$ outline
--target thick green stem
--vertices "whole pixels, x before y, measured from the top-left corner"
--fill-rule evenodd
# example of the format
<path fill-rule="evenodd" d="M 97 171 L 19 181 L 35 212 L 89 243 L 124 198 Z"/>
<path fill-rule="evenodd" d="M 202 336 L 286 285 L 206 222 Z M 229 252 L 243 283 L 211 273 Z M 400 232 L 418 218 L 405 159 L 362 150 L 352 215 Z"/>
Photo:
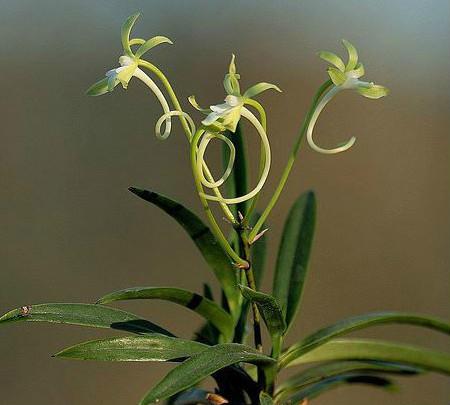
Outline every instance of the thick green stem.
<path fill-rule="evenodd" d="M 259 232 L 273 208 L 277 202 L 283 190 L 293 166 L 297 155 L 301 145 L 302 140 L 307 130 L 309 123 L 318 103 L 323 95 L 329 88 L 332 84 L 331 80 L 328 80 L 319 88 L 314 98 L 310 108 L 303 122 L 296 141 L 290 154 L 286 165 L 281 176 L 279 183 L 267 206 L 248 237 L 251 242 Z"/>

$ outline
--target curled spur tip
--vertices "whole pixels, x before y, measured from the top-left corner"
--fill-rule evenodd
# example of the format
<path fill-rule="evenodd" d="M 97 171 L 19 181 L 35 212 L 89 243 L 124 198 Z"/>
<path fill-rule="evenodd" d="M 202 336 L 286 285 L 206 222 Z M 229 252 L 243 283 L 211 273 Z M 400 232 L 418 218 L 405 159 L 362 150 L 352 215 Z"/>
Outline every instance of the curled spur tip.
<path fill-rule="evenodd" d="M 218 187 L 224 183 L 231 173 L 234 164 L 235 156 L 235 151 L 234 146 L 229 138 L 221 134 L 213 133 L 207 131 L 203 136 L 198 147 L 196 166 L 202 183 L 205 187 L 210 188 Z M 228 198 L 201 193 L 203 197 L 211 201 L 216 201 L 225 204 L 237 204 L 249 200 L 258 194 L 267 180 L 271 162 L 271 156 L 270 145 L 266 133 L 261 124 L 251 111 L 242 106 L 241 116 L 246 118 L 256 129 L 261 140 L 265 156 L 265 163 L 257 184 L 253 190 L 242 196 L 232 198 Z M 210 141 L 215 138 L 221 140 L 227 143 L 230 150 L 230 155 L 226 170 L 219 180 L 213 181 L 206 180 L 203 169 L 205 162 L 205 151 Z"/>
<path fill-rule="evenodd" d="M 344 144 L 335 148 L 327 149 L 319 146 L 314 142 L 313 136 L 314 128 L 320 114 L 325 107 L 332 98 L 340 91 L 340 87 L 335 87 L 324 95 L 317 106 L 310 120 L 307 130 L 307 140 L 310 147 L 314 150 L 320 153 L 325 154 L 335 154 L 343 152 L 351 148 L 355 142 L 357 138 L 352 137 Z"/>

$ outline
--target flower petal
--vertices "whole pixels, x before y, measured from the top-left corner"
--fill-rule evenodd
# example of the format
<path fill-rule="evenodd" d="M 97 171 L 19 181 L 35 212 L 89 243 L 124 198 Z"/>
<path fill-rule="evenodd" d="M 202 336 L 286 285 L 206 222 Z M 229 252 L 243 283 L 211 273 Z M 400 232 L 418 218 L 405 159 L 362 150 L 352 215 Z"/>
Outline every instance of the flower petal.
<path fill-rule="evenodd" d="M 230 76 L 232 74 L 236 74 L 235 58 L 235 54 L 232 54 L 232 56 L 229 67 L 229 72 Z"/>
<path fill-rule="evenodd" d="M 211 111 L 221 115 L 225 113 L 231 109 L 232 108 L 234 108 L 229 105 L 230 104 L 224 103 L 217 105 L 211 105 L 210 107 Z"/>
<path fill-rule="evenodd" d="M 228 93 L 226 94 L 238 96 L 240 95 L 240 87 L 239 83 L 240 75 L 236 73 L 235 58 L 235 56 L 236 55 L 232 54 L 232 58 L 229 67 L 229 73 L 225 75 L 224 82 L 223 82 L 225 90 Z"/>
<path fill-rule="evenodd" d="M 341 41 L 347 50 L 348 54 L 348 62 L 345 68 L 345 71 L 349 71 L 355 69 L 356 66 L 358 62 L 358 54 L 356 49 L 351 43 L 344 39 Z"/>
<path fill-rule="evenodd" d="M 202 119 L 202 124 L 206 126 L 208 126 L 217 121 L 220 116 L 220 115 L 215 112 L 211 112 L 203 121 Z"/>
<path fill-rule="evenodd" d="M 87 95 L 92 96 L 99 96 L 107 93 L 108 91 L 108 77 L 105 77 L 105 78 L 97 82 L 91 86 L 89 88 L 86 92 Z"/>
<path fill-rule="evenodd" d="M 129 44 L 130 46 L 137 45 L 141 45 L 145 43 L 146 41 L 144 39 L 140 38 L 134 38 L 129 40 Z"/>
<path fill-rule="evenodd" d="M 210 110 L 205 108 L 203 108 L 198 104 L 194 95 L 192 95 L 188 97 L 188 99 L 189 103 L 197 110 L 203 113 L 209 114 L 210 112 Z"/>
<path fill-rule="evenodd" d="M 352 72 L 352 76 L 356 78 L 360 78 L 360 77 L 364 76 L 365 72 L 365 71 L 364 67 L 362 63 L 358 63 L 355 68 Z"/>
<path fill-rule="evenodd" d="M 264 82 L 263 82 L 256 84 L 245 91 L 244 95 L 242 96 L 245 98 L 252 98 L 257 95 L 267 90 L 272 89 L 273 89 L 279 92 L 282 92 L 280 88 L 276 85 Z"/>
<path fill-rule="evenodd" d="M 117 80 L 121 83 L 123 88 L 125 89 L 128 87 L 128 83 L 131 79 L 137 67 L 137 64 L 131 64 L 133 65 L 129 65 L 123 66 L 117 69 L 117 71 L 116 80 Z"/>
<path fill-rule="evenodd" d="M 128 56 L 133 57 L 133 54 L 130 45 L 130 35 L 132 28 L 134 25 L 137 19 L 140 15 L 140 13 L 136 13 L 127 18 L 127 19 L 122 26 L 121 31 L 121 39 L 123 48 L 125 52 Z"/>
<path fill-rule="evenodd" d="M 344 63 L 340 57 L 333 53 L 326 51 L 322 51 L 318 54 L 321 59 L 322 59 L 330 63 L 343 72 L 345 71 L 345 67 Z"/>
<path fill-rule="evenodd" d="M 142 56 L 148 51 L 154 47 L 163 43 L 167 43 L 172 44 L 174 43 L 168 38 L 163 36 L 156 36 L 148 40 L 137 49 L 136 54 L 135 53 L 136 58 L 140 58 Z"/>
<path fill-rule="evenodd" d="M 232 132 L 236 132 L 237 125 L 240 119 L 241 115 L 241 106 L 232 109 L 224 116 L 223 117 L 222 123 L 224 127 Z"/>
<path fill-rule="evenodd" d="M 380 98 L 389 94 L 389 89 L 383 86 L 379 85 L 374 85 L 374 84 L 369 87 L 359 86 L 358 85 L 357 90 L 358 92 L 365 97 L 372 99 L 376 99 Z"/>
<path fill-rule="evenodd" d="M 336 68 L 332 67 L 327 67 L 327 71 L 330 77 L 334 84 L 334 85 L 339 86 L 343 84 L 346 81 L 347 77 L 344 72 L 343 72 Z"/>

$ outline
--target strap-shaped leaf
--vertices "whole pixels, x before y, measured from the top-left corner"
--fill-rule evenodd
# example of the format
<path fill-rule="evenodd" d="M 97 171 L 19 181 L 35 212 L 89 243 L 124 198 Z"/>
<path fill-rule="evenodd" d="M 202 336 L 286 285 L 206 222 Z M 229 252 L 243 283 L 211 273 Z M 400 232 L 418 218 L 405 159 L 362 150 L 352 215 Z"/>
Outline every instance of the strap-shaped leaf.
<path fill-rule="evenodd" d="M 153 204 L 160 208 L 178 222 L 190 236 L 203 256 L 205 260 L 214 272 L 222 287 L 227 298 L 230 310 L 234 318 L 238 317 L 241 295 L 237 287 L 236 270 L 226 254 L 220 247 L 208 227 L 193 213 L 182 205 L 172 200 L 157 193 L 132 187 L 131 186 L 130 191 L 144 200 Z"/>
<path fill-rule="evenodd" d="M 285 223 L 278 255 L 273 286 L 273 294 L 278 300 L 285 314 L 286 323 L 288 328 L 294 320 L 301 298 L 307 273 L 309 258 L 314 234 L 316 210 L 316 202 L 314 193 L 311 191 L 300 196 L 292 207 Z"/>
<path fill-rule="evenodd" d="M 197 383 L 217 371 L 223 368 L 239 362 L 261 363 L 272 363 L 274 360 L 250 347 L 244 345 L 231 343 L 213 346 L 193 356 L 169 372 L 144 398 L 139 405 L 146 405 L 163 400 Z"/>
<path fill-rule="evenodd" d="M 137 333 L 160 333 L 169 336 L 174 336 L 163 328 L 147 320 L 141 318 L 131 313 L 117 309 L 95 304 L 69 303 L 48 303 L 22 307 L 11 311 L 7 313 L 0 318 L 0 323 L 16 321 L 46 322 L 68 324 L 101 328 L 110 328 L 123 331 Z"/>
<path fill-rule="evenodd" d="M 414 367 L 395 363 L 354 361 L 340 361 L 331 363 L 321 364 L 303 371 L 293 376 L 281 383 L 278 387 L 276 394 L 276 400 L 281 403 L 294 392 L 298 391 L 311 384 L 318 383 L 325 379 L 345 374 L 358 372 L 359 373 L 365 373 L 370 372 L 375 373 L 387 373 L 407 375 L 415 375 L 423 371 Z"/>
<path fill-rule="evenodd" d="M 365 339 L 335 339 L 324 344 L 307 353 L 306 353 L 292 361 L 289 365 L 295 365 L 323 361 L 359 360 L 401 363 L 421 368 L 428 370 L 450 375 L 450 354 L 434 351 L 429 349 L 416 346 L 377 340 Z"/>
<path fill-rule="evenodd" d="M 302 403 L 302 401 L 306 399 L 310 400 L 315 398 L 325 392 L 343 385 L 352 385 L 357 384 L 368 385 L 373 387 L 385 389 L 394 393 L 396 387 L 394 383 L 389 379 L 385 377 L 371 374 L 361 373 L 350 373 L 334 377 L 327 378 L 318 383 L 300 390 L 287 399 L 287 403 Z"/>
<path fill-rule="evenodd" d="M 367 314 L 351 317 L 319 330 L 288 349 L 282 356 L 280 360 L 281 367 L 284 367 L 294 359 L 336 337 L 361 329 L 372 326 L 383 324 L 407 324 L 429 328 L 448 334 L 450 334 L 450 325 L 442 320 L 436 318 L 414 314 L 395 312 L 380 312 Z"/>
<path fill-rule="evenodd" d="M 67 348 L 55 354 L 55 357 L 60 357 L 73 359 L 86 360 L 115 361 L 179 361 L 184 358 L 189 357 L 206 349 L 208 346 L 201 343 L 183 339 L 171 337 L 159 334 L 150 334 L 152 335 L 132 336 L 111 338 L 84 342 Z"/>
<path fill-rule="evenodd" d="M 278 302 L 273 296 L 260 292 L 256 291 L 244 286 L 240 286 L 242 293 L 244 297 L 257 305 L 263 319 L 272 338 L 283 335 L 286 329 L 286 325 L 283 314 Z"/>
<path fill-rule="evenodd" d="M 226 342 L 232 339 L 234 324 L 233 318 L 229 314 L 213 301 L 193 292 L 183 289 L 167 287 L 135 287 L 114 292 L 106 295 L 99 299 L 97 302 L 103 304 L 115 301 L 141 299 L 159 299 L 169 301 L 185 307 L 197 313 L 212 323 L 224 335 Z"/>

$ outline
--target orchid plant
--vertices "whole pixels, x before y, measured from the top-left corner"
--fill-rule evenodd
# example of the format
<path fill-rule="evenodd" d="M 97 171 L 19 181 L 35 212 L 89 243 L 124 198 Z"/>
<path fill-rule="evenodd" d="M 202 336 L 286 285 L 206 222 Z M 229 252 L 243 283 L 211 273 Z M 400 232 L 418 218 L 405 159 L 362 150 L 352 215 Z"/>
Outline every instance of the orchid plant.
<path fill-rule="evenodd" d="M 15 321 L 39 321 L 70 324 L 118 330 L 125 333 L 119 336 L 84 342 L 58 352 L 54 357 L 85 360 L 171 362 L 175 367 L 144 395 L 139 405 L 145 405 L 165 400 L 172 404 L 306 404 L 324 392 L 343 385 L 361 384 L 388 389 L 393 388 L 392 375 L 416 376 L 430 371 L 450 375 L 450 354 L 396 342 L 343 337 L 351 332 L 380 324 L 410 324 L 450 335 L 450 323 L 425 315 L 394 312 L 369 313 L 347 318 L 325 327 L 289 346 L 285 345 L 285 338 L 297 315 L 306 279 L 315 226 L 316 202 L 314 192 L 308 191 L 296 200 L 287 217 L 278 253 L 271 293 L 259 290 L 264 271 L 266 247 L 265 225 L 285 186 L 305 136 L 310 147 L 319 153 L 334 154 L 347 150 L 355 143 L 355 137 L 333 149 L 321 148 L 313 139 L 314 126 L 325 107 L 341 90 L 352 89 L 366 97 L 376 99 L 389 94 L 386 87 L 359 80 L 365 74 L 355 47 L 347 41 L 342 41 L 348 53 L 348 63 L 329 51 L 318 55 L 330 64 L 327 70 L 329 77 L 319 88 L 305 117 L 280 180 L 267 205 L 258 213 L 258 198 L 269 175 L 271 152 L 264 106 L 254 98 L 267 90 L 281 91 L 276 85 L 263 82 L 254 85 L 242 93 L 234 54 L 223 82 L 226 94 L 223 103 L 201 109 L 194 96 L 188 98 L 191 105 L 205 116 L 197 126 L 192 115 L 184 110 L 168 79 L 158 67 L 142 57 L 155 47 L 173 42 L 162 35 L 148 39 L 129 38 L 139 13 L 127 18 L 121 29 L 123 54 L 119 59 L 119 66 L 107 72 L 104 78 L 89 88 L 88 95 L 97 96 L 111 92 L 120 84 L 125 90 L 133 78 L 137 78 L 149 88 L 160 104 L 163 114 L 156 120 L 155 131 L 157 138 L 165 139 L 172 133 L 172 119 L 179 119 L 187 140 L 195 187 L 206 216 L 207 224 L 183 205 L 155 192 L 131 187 L 131 192 L 169 214 L 186 231 L 217 278 L 221 289 L 221 297 L 214 297 L 210 285 L 204 284 L 202 294 L 179 288 L 154 286 L 129 288 L 104 295 L 94 304 L 53 303 L 22 306 L 3 315 L 0 320 L 4 324 Z M 204 325 L 189 339 L 178 337 L 165 328 L 131 313 L 107 305 L 114 301 L 135 300 L 166 300 L 182 306 L 204 318 Z M 240 122 L 246 119 L 261 140 L 258 179 L 254 188 L 248 186 L 245 139 Z M 223 142 L 224 167 L 222 177 L 215 179 L 205 158 L 208 145 L 215 139 Z M 217 382 L 214 390 L 202 389 L 201 384 L 209 375 Z M 282 370 L 304 366 L 284 381 L 278 376 Z M 210 204 L 217 204 L 228 223 L 218 221 Z"/>

